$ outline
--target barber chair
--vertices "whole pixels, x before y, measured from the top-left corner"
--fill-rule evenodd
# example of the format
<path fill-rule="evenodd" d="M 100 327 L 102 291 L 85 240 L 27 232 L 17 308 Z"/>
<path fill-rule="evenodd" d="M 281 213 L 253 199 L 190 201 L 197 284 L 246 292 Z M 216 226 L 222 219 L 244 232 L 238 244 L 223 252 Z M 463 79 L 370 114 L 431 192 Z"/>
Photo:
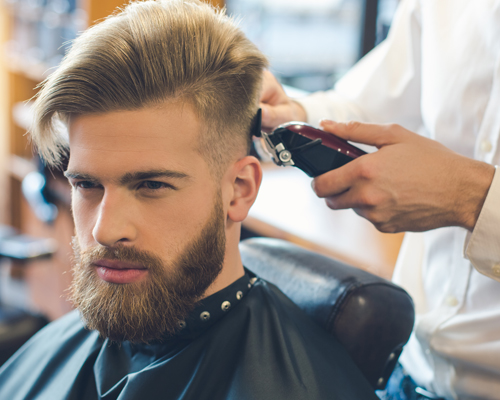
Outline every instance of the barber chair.
<path fill-rule="evenodd" d="M 40 329 L 49 322 L 45 317 L 23 309 L 17 306 L 0 302 L 0 366 L 20 347 L 34 334 Z M 56 249 L 56 245 L 52 239 L 40 239 L 25 235 L 18 234 L 14 229 L 9 227 L 0 225 L 0 266 L 5 260 L 15 261 L 19 264 L 25 264 L 33 260 L 50 257 Z"/>
<path fill-rule="evenodd" d="M 374 389 L 384 389 L 404 346 L 408 340 L 414 324 L 414 309 L 411 297 L 402 289 L 386 280 L 371 274 L 281 240 L 265 238 L 253 238 L 240 242 L 240 249 L 243 265 L 262 278 L 274 284 L 314 320 L 340 341 Z"/>

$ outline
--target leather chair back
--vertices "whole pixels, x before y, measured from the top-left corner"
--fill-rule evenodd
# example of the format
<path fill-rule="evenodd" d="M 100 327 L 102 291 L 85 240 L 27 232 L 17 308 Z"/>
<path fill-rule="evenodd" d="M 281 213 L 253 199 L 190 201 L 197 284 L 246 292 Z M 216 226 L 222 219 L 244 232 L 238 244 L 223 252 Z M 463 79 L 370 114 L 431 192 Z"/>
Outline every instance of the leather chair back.
<path fill-rule="evenodd" d="M 276 285 L 293 301 L 311 317 L 342 343 L 374 389 L 383 389 L 396 364 L 403 347 L 408 340 L 414 325 L 414 306 L 411 298 L 403 289 L 382 278 L 278 239 L 262 238 L 256 238 L 242 241 L 240 247 L 243 265 L 262 278 Z"/>

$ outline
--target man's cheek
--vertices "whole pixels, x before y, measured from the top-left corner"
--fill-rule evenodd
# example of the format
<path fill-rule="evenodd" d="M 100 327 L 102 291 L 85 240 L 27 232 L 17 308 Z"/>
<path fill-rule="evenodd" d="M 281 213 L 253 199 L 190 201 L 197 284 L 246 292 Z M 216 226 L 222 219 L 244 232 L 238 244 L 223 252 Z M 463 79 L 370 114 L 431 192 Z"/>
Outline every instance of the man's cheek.
<path fill-rule="evenodd" d="M 95 225 L 96 217 L 96 213 L 91 207 L 73 199 L 72 206 L 73 216 L 75 227 L 76 234 L 79 239 L 80 243 L 83 248 L 86 248 L 95 244 L 94 242 L 92 233 Z"/>

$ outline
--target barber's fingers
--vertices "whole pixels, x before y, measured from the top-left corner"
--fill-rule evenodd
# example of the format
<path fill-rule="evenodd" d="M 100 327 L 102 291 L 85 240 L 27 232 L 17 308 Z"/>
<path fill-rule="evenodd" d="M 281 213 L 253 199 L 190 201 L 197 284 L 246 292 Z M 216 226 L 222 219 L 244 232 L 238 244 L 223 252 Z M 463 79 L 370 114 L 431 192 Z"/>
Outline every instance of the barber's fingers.
<path fill-rule="evenodd" d="M 262 91 L 261 93 L 260 102 L 265 104 L 276 105 L 282 102 L 287 97 L 281 85 L 272 73 L 266 70 L 263 73 Z"/>
<path fill-rule="evenodd" d="M 291 112 L 289 109 L 291 107 L 288 105 L 281 105 L 273 106 L 262 103 L 259 105 L 262 110 L 262 127 L 271 130 L 277 126 L 281 124 L 290 120 Z"/>
<path fill-rule="evenodd" d="M 326 203 L 328 207 L 334 210 L 349 209 L 357 210 L 358 214 L 362 214 L 369 210 L 375 209 L 379 204 L 378 194 L 375 191 L 371 192 L 366 187 L 362 188 L 358 187 L 351 187 L 351 188 L 339 194 L 325 198 Z"/>
<path fill-rule="evenodd" d="M 394 124 L 388 124 L 384 125 L 376 124 L 368 124 L 357 122 L 339 123 L 329 120 L 322 120 L 320 123 L 321 127 L 326 131 L 334 134 L 346 140 L 376 146 L 377 148 L 403 141 L 408 135 L 409 131 L 398 125 Z"/>
<path fill-rule="evenodd" d="M 372 223 L 379 231 L 387 233 L 394 233 L 406 230 L 398 223 L 398 219 L 405 215 L 401 213 L 394 214 L 395 203 L 381 192 L 374 190 L 368 186 L 361 186 L 359 187 L 353 187 L 347 191 L 339 195 L 326 198 L 326 203 L 328 207 L 334 210 L 351 209 L 357 214 Z"/>
<path fill-rule="evenodd" d="M 317 196 L 321 198 L 336 196 L 347 191 L 359 180 L 361 172 L 359 165 L 361 160 L 359 158 L 348 163 L 341 167 L 325 173 L 315 178 L 312 183 L 313 189 Z M 361 157 L 366 157 L 370 155 L 365 155 Z"/>
<path fill-rule="evenodd" d="M 382 193 L 376 191 L 367 187 L 353 187 L 346 191 L 336 196 L 329 197 L 325 199 L 328 207 L 334 210 L 353 209 L 357 214 L 371 222 L 379 229 L 384 229 L 386 230 L 390 221 L 390 215 L 386 212 L 386 208 L 382 206 L 382 201 L 386 200 Z"/>
<path fill-rule="evenodd" d="M 270 130 L 286 122 L 294 120 L 305 120 L 306 117 L 305 112 L 301 106 L 293 101 L 285 92 L 282 86 L 272 74 L 268 71 L 264 71 L 262 91 L 260 101 L 260 107 L 262 110 L 262 127 L 265 129 Z"/>

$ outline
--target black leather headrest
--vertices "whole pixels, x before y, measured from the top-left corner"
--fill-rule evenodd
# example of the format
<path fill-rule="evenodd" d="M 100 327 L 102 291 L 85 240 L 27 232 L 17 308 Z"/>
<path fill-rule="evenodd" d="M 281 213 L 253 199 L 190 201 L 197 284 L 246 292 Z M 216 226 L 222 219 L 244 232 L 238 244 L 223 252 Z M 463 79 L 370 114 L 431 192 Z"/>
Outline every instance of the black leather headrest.
<path fill-rule="evenodd" d="M 412 300 L 404 290 L 388 281 L 362 270 L 354 268 L 332 259 L 304 249 L 285 241 L 266 238 L 244 240 L 240 244 L 240 248 L 243 264 L 257 275 L 279 287 L 287 296 L 330 333 L 336 336 L 343 345 L 374 388 L 383 388 L 395 365 L 403 346 L 408 340 L 412 330 L 414 321 L 414 309 Z"/>

